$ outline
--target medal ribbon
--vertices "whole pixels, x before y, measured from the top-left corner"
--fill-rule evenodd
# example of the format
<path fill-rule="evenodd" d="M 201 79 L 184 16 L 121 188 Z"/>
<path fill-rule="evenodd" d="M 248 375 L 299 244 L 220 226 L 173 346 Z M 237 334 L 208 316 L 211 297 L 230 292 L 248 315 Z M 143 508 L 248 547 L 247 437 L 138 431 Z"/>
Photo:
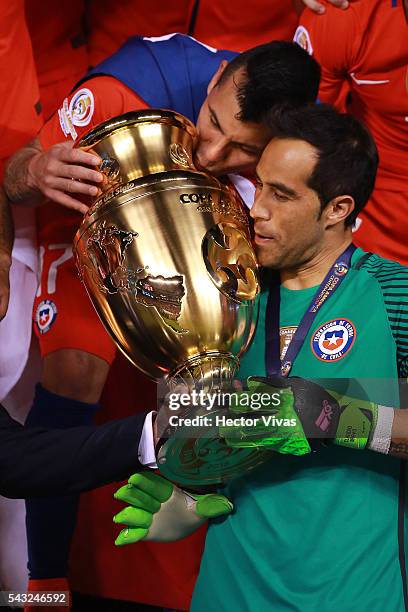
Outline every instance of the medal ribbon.
<path fill-rule="evenodd" d="M 337 290 L 345 278 L 349 270 L 352 256 L 356 248 L 352 243 L 347 248 L 338 258 L 331 268 L 318 288 L 295 333 L 290 343 L 283 362 L 281 364 L 280 353 L 280 283 L 278 275 L 272 283 L 269 292 L 266 311 L 265 333 L 266 331 L 265 357 L 266 369 L 268 376 L 288 376 L 295 360 L 300 350 L 320 308 Z"/>

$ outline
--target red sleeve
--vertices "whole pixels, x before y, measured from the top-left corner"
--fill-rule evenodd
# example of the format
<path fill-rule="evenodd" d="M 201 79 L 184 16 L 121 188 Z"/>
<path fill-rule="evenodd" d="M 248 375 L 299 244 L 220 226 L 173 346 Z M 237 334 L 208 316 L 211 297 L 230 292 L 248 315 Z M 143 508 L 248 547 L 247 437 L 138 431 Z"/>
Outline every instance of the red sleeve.
<path fill-rule="evenodd" d="M 322 68 L 322 75 L 319 93 L 319 99 L 323 102 L 330 103 L 335 105 L 354 63 L 360 32 L 359 22 L 356 9 L 351 6 L 346 10 L 342 10 L 327 4 L 325 15 L 318 15 L 306 8 L 301 15 L 300 22 L 295 34 L 294 40 L 311 54 L 318 61 Z"/>
<path fill-rule="evenodd" d="M 148 106 L 139 96 L 118 80 L 112 77 L 104 76 L 92 78 L 86 81 L 65 99 L 58 110 L 43 127 L 39 135 L 40 142 L 44 150 L 67 139 L 77 140 L 94 127 L 102 122 L 126 112 L 148 108 Z"/>
<path fill-rule="evenodd" d="M 32 52 L 30 39 L 25 22 L 23 0 L 14 0 L 7 2 L 0 2 L 0 118 L 0 180 L 4 161 L 17 150 L 35 137 L 42 125 L 42 118 L 40 112 L 38 82 Z"/>

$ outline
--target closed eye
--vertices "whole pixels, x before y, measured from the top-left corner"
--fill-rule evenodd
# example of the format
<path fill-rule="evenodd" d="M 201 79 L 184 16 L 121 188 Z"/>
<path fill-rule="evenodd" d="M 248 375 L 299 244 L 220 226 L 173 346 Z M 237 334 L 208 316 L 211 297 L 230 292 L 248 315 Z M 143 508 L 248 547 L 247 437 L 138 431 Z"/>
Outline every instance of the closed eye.
<path fill-rule="evenodd" d="M 260 155 L 260 152 L 257 150 L 251 149 L 247 147 L 244 145 L 236 145 L 240 150 L 247 154 L 247 155 L 256 157 Z"/>
<path fill-rule="evenodd" d="M 275 191 L 274 194 L 275 199 L 279 201 L 280 202 L 286 202 L 290 200 L 290 199 L 288 196 Z"/>
<path fill-rule="evenodd" d="M 212 125 L 219 131 L 221 131 L 221 129 L 218 121 L 214 114 L 211 111 L 210 114 L 210 120 Z"/>

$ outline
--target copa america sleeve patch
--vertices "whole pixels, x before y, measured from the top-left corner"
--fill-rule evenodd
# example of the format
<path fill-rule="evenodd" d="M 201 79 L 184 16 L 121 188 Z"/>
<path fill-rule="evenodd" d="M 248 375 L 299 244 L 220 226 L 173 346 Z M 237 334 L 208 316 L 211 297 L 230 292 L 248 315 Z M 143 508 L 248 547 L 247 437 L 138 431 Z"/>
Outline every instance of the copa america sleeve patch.
<path fill-rule="evenodd" d="M 296 43 L 311 55 L 313 55 L 313 48 L 311 42 L 310 36 L 308 30 L 303 26 L 298 26 L 298 27 L 294 35 L 294 42 Z"/>
<path fill-rule="evenodd" d="M 313 334 L 311 338 L 311 348 L 313 353 L 320 361 L 333 362 L 343 358 L 349 352 L 353 345 L 356 337 L 356 329 L 353 323 L 347 319 L 336 319 L 327 322 L 320 326 Z"/>
<path fill-rule="evenodd" d="M 57 316 L 58 312 L 56 305 L 53 301 L 47 299 L 40 302 L 37 307 L 36 312 L 35 319 L 38 330 L 41 335 L 49 331 L 55 320 Z"/>
<path fill-rule="evenodd" d="M 72 96 L 70 103 L 66 97 L 62 106 L 58 111 L 59 119 L 62 131 L 66 137 L 71 136 L 73 140 L 76 140 L 77 134 L 75 127 L 86 127 L 90 122 L 93 115 L 95 106 L 93 93 L 88 88 L 82 88 Z"/>

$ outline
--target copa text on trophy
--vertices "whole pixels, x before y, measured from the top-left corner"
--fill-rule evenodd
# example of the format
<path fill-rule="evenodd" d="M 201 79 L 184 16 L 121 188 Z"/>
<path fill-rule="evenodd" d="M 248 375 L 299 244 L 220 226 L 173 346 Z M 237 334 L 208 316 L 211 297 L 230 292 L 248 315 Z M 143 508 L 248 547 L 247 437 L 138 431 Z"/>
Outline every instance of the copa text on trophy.
<path fill-rule="evenodd" d="M 75 237 L 74 252 L 79 272 L 98 315 L 122 352 L 143 372 L 157 381 L 164 379 L 170 391 L 181 383 L 190 389 L 211 392 L 230 389 L 239 361 L 253 334 L 257 318 L 258 270 L 250 239 L 249 226 L 242 202 L 233 190 L 208 174 L 197 171 L 193 164 L 192 155 L 197 136 L 194 125 L 187 118 L 170 111 L 149 109 L 125 114 L 97 126 L 78 142 L 77 146 L 98 154 L 102 160 L 100 168 L 106 178 L 106 188 L 87 213 Z M 217 435 L 216 429 L 196 428 L 192 431 L 175 425 L 169 428 L 157 451 L 157 461 L 163 475 L 183 485 L 204 485 L 222 482 L 253 468 L 264 460 L 267 453 L 256 448 L 232 449 Z M 206 407 L 185 409 L 195 415 L 202 414 Z"/>

